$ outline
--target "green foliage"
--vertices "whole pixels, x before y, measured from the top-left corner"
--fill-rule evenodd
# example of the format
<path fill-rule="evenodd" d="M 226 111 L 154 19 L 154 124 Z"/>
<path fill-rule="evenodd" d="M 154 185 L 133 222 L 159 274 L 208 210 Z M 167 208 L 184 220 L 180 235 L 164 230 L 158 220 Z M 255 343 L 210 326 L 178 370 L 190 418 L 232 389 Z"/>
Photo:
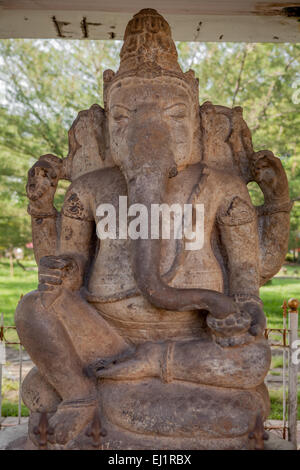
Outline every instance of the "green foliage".
<path fill-rule="evenodd" d="M 287 253 L 286 257 L 285 258 L 286 261 L 291 262 L 293 261 L 293 255 L 291 253 Z"/>
<path fill-rule="evenodd" d="M 253 135 L 254 150 L 271 149 L 281 160 L 288 176 L 291 198 L 296 201 L 291 214 L 291 223 L 289 249 L 294 251 L 293 260 L 296 256 L 296 250 L 299 246 L 300 236 L 300 137 L 299 93 L 300 83 L 300 44 L 272 44 L 214 43 L 201 44 L 197 43 L 178 43 L 179 56 L 182 66 L 186 69 L 193 68 L 199 79 L 200 103 L 207 101 L 226 106 L 242 106 L 244 110 L 244 117 Z M 250 183 L 249 188 L 254 205 L 259 205 L 263 203 L 263 197 L 257 183 Z"/>
<path fill-rule="evenodd" d="M 13 416 L 18 416 L 18 411 L 19 389 L 19 381 L 14 379 L 10 379 L 4 378 L 2 384 L 2 396 L 3 400 L 2 405 L 2 417 Z M 29 411 L 22 401 L 21 406 L 21 416 L 25 417 L 29 415 Z"/>
<path fill-rule="evenodd" d="M 59 156 L 67 156 L 67 132 L 78 111 L 88 108 L 94 103 L 103 104 L 103 86 L 102 73 L 106 68 L 118 69 L 121 41 L 15 40 L 0 40 L 0 250 L 11 246 L 22 245 L 30 240 L 30 220 L 26 213 L 25 183 L 27 171 L 41 154 L 53 153 Z M 268 148 L 281 158 L 289 179 L 291 197 L 296 200 L 291 219 L 291 232 L 289 249 L 296 255 L 296 250 L 299 245 L 300 205 L 300 119 L 297 103 L 300 85 L 300 46 L 295 44 L 191 43 L 177 43 L 180 63 L 185 71 L 192 68 L 199 79 L 199 92 L 200 104 L 207 100 L 227 106 L 243 106 L 245 119 L 253 133 L 255 150 Z M 249 187 L 254 204 L 262 204 L 262 196 L 258 186 L 252 183 Z M 62 184 L 56 199 L 57 206 L 61 205 L 65 188 Z"/>
<path fill-rule="evenodd" d="M 80 110 L 88 108 L 94 103 L 103 103 L 102 90 L 103 86 L 102 74 L 105 69 L 117 67 L 120 42 L 106 41 L 88 41 L 24 40 L 0 40 L 0 223 L 0 251 L 15 246 L 22 246 L 31 241 L 30 219 L 26 212 L 27 203 L 25 190 L 27 171 L 42 154 L 51 153 L 61 157 L 66 155 L 68 151 L 67 132 Z M 67 184 L 63 181 L 59 186 L 55 201 L 57 208 L 61 206 Z"/>

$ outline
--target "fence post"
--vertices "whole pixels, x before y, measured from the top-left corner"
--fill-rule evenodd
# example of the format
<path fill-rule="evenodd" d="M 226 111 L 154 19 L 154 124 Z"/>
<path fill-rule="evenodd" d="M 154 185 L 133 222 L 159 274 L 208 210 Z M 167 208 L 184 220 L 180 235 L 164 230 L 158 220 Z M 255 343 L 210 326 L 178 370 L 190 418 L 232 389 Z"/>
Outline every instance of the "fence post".
<path fill-rule="evenodd" d="M 22 402 L 21 392 L 22 380 L 22 369 L 23 363 L 22 346 L 20 342 L 19 347 L 19 380 L 18 399 L 18 424 L 21 424 Z"/>
<path fill-rule="evenodd" d="M 3 363 L 5 359 L 5 357 L 2 358 L 2 351 L 0 351 L 0 428 L 1 430 L 2 414 L 2 371 Z M 5 355 L 5 351 L 4 332 L 4 324 L 3 313 L 1 313 L 0 318 L 0 350 L 4 345 L 4 357 Z"/>
<path fill-rule="evenodd" d="M 289 405 L 288 416 L 288 440 L 292 442 L 296 449 L 297 447 L 297 393 L 298 371 L 298 361 L 293 360 L 293 354 L 298 344 L 297 340 L 298 338 L 298 307 L 299 303 L 297 299 L 291 299 L 288 301 L 289 311 L 289 384 L 288 401 Z"/>
<path fill-rule="evenodd" d="M 287 425 L 286 427 L 287 415 L 287 378 L 286 374 L 287 356 L 287 340 L 286 336 L 287 330 L 287 301 L 285 300 L 284 299 L 282 307 L 283 311 L 283 439 L 286 439 L 286 431 Z"/>

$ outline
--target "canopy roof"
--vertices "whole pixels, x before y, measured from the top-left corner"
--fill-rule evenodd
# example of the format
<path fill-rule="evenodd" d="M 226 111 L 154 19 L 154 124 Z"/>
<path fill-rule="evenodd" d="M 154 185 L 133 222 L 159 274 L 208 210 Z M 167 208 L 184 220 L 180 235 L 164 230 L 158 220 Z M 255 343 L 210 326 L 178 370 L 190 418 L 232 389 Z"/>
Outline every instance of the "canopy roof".
<path fill-rule="evenodd" d="M 82 39 L 86 38 L 95 39 L 122 39 L 126 25 L 132 16 L 143 8 L 153 8 L 163 15 L 171 26 L 174 40 L 183 41 L 214 41 L 255 42 L 299 42 L 300 32 L 300 3 L 285 1 L 280 2 L 247 0 L 0 0 L 0 38 L 57 38 Z"/>

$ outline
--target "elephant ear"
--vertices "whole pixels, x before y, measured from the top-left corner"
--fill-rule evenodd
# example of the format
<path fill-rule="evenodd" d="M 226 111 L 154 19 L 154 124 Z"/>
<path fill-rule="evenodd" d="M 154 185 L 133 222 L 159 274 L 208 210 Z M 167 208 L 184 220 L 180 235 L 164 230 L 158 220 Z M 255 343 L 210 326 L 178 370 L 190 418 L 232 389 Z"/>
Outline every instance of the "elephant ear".
<path fill-rule="evenodd" d="M 63 161 L 63 177 L 68 180 L 73 181 L 84 174 L 97 170 L 115 166 L 110 157 L 106 136 L 106 121 L 105 112 L 99 105 L 95 104 L 87 110 L 80 111 L 77 117 L 73 123 L 68 133 L 69 147 L 69 151 L 67 156 Z"/>
<path fill-rule="evenodd" d="M 209 102 L 205 102 L 200 108 L 200 116 L 202 139 L 202 160 L 210 167 L 225 171 L 239 176 L 247 183 L 253 180 L 251 168 L 251 158 L 254 152 L 252 142 L 251 133 L 242 115 L 243 111 L 241 107 L 228 108 L 223 106 L 214 105 Z"/>

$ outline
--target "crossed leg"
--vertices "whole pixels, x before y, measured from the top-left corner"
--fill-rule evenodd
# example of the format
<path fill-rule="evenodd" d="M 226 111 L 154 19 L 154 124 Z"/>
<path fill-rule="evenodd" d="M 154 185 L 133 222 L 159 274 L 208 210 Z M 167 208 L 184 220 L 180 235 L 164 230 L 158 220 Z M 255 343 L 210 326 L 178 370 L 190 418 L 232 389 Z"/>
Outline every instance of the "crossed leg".
<path fill-rule="evenodd" d="M 15 318 L 17 330 L 22 344 L 36 365 L 42 377 L 55 389 L 62 401 L 50 422 L 54 430 L 54 441 L 63 444 L 67 442 L 91 421 L 95 408 L 98 404 L 95 378 L 87 376 L 84 372 L 84 368 L 93 361 L 124 353 L 130 349 L 124 340 L 107 323 L 96 310 L 92 307 L 80 296 L 79 292 L 73 292 L 66 289 L 61 289 L 49 292 L 33 291 L 22 298 L 16 310 Z"/>

